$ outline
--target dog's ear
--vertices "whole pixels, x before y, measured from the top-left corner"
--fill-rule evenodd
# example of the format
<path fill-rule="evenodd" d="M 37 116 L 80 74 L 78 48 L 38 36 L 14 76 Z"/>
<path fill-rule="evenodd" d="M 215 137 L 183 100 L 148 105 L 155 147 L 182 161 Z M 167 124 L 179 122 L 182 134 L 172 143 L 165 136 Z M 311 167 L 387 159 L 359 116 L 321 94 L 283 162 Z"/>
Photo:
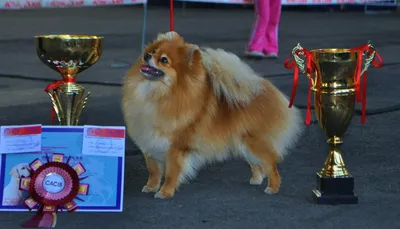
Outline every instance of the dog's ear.
<path fill-rule="evenodd" d="M 186 60 L 187 60 L 189 64 L 196 63 L 202 62 L 201 61 L 202 59 L 199 46 L 192 44 L 188 44 L 187 49 L 185 54 L 186 56 Z"/>
<path fill-rule="evenodd" d="M 10 174 L 10 176 L 16 177 L 20 177 L 20 175 L 18 171 L 17 166 L 15 166 L 11 169 Z"/>
<path fill-rule="evenodd" d="M 176 41 L 182 43 L 183 43 L 183 39 L 178 33 L 174 31 L 169 31 L 171 32 L 162 33 L 158 34 L 157 39 L 156 37 L 156 41 Z"/>

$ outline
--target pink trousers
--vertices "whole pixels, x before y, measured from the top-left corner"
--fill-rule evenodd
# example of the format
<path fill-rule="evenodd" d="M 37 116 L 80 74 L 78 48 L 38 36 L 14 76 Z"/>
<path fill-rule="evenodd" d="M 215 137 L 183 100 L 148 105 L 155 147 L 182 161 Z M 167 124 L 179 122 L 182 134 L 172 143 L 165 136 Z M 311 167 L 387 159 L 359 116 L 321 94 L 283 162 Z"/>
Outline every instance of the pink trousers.
<path fill-rule="evenodd" d="M 248 45 L 248 51 L 257 51 L 267 53 L 278 53 L 278 28 L 280 19 L 281 11 L 281 0 L 254 0 L 255 14 L 255 21 L 253 27 L 251 36 Z"/>

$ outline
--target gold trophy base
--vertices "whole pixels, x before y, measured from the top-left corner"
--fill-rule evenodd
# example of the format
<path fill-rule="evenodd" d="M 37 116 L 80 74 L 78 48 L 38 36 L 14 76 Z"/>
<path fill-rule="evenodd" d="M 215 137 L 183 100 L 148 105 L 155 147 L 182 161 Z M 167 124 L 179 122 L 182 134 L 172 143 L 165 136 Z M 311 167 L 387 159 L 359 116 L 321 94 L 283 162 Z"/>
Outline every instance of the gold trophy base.
<path fill-rule="evenodd" d="M 320 204 L 332 205 L 349 204 L 358 204 L 358 196 L 354 192 L 354 179 L 352 176 L 342 177 L 335 177 L 337 178 L 329 177 L 325 177 L 318 173 L 316 174 L 317 182 L 317 188 L 313 190 L 313 198 L 315 203 Z"/>
<path fill-rule="evenodd" d="M 346 168 L 342 158 L 342 153 L 339 147 L 340 144 L 342 144 L 342 140 L 338 137 L 333 137 L 327 141 L 330 147 L 328 157 L 326 160 L 324 168 L 320 172 L 316 174 L 317 182 L 317 188 L 313 190 L 313 194 L 314 200 L 317 204 L 328 204 L 332 205 L 345 204 L 358 204 L 358 198 L 354 191 L 354 178 L 349 173 Z"/>

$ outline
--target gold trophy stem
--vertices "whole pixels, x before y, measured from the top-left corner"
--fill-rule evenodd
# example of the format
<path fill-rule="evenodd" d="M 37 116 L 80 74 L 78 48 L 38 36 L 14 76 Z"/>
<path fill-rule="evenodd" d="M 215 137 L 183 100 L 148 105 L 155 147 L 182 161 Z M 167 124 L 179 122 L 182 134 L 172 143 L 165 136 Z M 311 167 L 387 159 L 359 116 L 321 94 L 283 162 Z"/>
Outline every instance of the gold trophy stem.
<path fill-rule="evenodd" d="M 336 136 L 335 136 L 327 140 L 328 145 L 329 143 L 329 154 L 325 162 L 324 168 L 323 168 L 319 174 L 322 176 L 327 177 L 346 177 L 350 175 L 345 166 L 344 159 L 343 161 L 342 155 L 342 151 L 340 150 L 340 146 L 343 142 L 341 138 Z"/>
<path fill-rule="evenodd" d="M 89 97 L 90 93 L 85 94 L 84 88 L 78 84 L 74 82 L 63 82 L 59 87 L 48 93 L 51 99 L 53 108 L 56 114 L 59 125 L 68 126 L 74 126 L 79 125 L 79 120 L 82 112 L 86 105 L 88 97 Z"/>

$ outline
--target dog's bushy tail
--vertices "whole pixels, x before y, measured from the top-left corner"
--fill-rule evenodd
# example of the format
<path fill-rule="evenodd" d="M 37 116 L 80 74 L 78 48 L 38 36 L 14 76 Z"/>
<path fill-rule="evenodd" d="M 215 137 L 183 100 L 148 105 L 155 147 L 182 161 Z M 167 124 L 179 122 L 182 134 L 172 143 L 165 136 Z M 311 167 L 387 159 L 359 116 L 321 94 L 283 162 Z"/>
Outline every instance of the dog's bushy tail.
<path fill-rule="evenodd" d="M 220 49 L 205 48 L 201 51 L 204 66 L 211 80 L 216 96 L 219 98 L 223 97 L 231 105 L 235 106 L 248 104 L 252 99 L 258 95 L 264 90 L 263 79 L 259 76 L 245 63 L 234 54 Z"/>

